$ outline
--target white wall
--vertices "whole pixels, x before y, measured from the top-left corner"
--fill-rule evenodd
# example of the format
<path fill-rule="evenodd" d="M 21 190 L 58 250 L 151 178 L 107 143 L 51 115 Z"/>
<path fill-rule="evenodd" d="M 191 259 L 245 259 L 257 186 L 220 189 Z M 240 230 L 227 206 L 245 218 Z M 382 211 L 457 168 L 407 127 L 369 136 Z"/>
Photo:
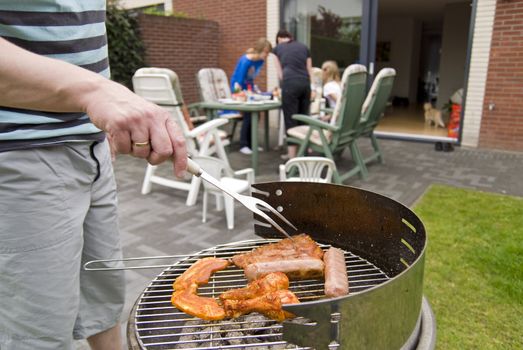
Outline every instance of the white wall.
<path fill-rule="evenodd" d="M 419 62 L 419 25 L 413 18 L 403 17 L 385 17 L 378 20 L 378 33 L 377 42 L 388 41 L 391 43 L 390 62 L 377 62 L 377 68 L 378 70 L 384 67 L 391 67 L 395 69 L 397 74 L 392 91 L 391 96 L 408 97 L 411 103 L 415 102 L 417 73 Z"/>
<path fill-rule="evenodd" d="M 163 4 L 165 9 L 165 11 L 172 11 L 173 9 L 172 4 L 172 0 L 120 0 L 119 4 L 124 8 L 127 9 L 137 8 L 155 5 L 158 5 Z"/>
<path fill-rule="evenodd" d="M 491 44 L 493 26 L 496 4 L 496 0 L 478 0 L 475 23 L 467 89 L 467 93 L 465 105 L 465 112 L 462 130 L 462 145 L 466 146 L 477 147 L 478 143 L 483 109 L 483 105 Z"/>
<path fill-rule="evenodd" d="M 266 21 L 267 25 L 266 36 L 273 46 L 273 48 L 276 44 L 274 40 L 279 29 L 280 11 L 280 7 L 279 0 L 266 0 L 267 8 L 267 17 Z M 272 91 L 276 87 L 279 85 L 277 74 L 274 61 L 274 55 L 270 54 L 268 58 L 266 67 L 267 71 L 267 87 L 268 91 Z M 279 112 L 274 110 L 269 112 L 270 119 L 269 120 L 271 128 L 278 126 L 278 120 L 277 116 Z"/>

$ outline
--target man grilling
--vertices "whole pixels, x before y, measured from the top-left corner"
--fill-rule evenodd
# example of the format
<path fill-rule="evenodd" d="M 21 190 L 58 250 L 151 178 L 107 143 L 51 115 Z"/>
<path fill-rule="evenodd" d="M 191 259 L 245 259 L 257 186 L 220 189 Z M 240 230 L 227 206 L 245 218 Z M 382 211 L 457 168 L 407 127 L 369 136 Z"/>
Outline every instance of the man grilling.
<path fill-rule="evenodd" d="M 96 273 L 82 270 L 82 262 L 94 259 L 121 257 L 117 218 L 116 189 L 111 161 L 110 140 L 113 152 L 126 153 L 146 160 L 155 165 L 173 157 L 175 174 L 182 177 L 186 166 L 186 152 L 184 138 L 165 110 L 140 98 L 124 87 L 107 79 L 109 73 L 105 24 L 105 0 L 80 1 L 64 0 L 48 0 L 32 1 L 9 0 L 0 2 L 0 283 L 0 350 L 73 349 L 73 339 L 87 339 L 92 349 L 101 350 L 121 349 L 120 318 L 124 301 L 124 277 L 121 271 Z"/>

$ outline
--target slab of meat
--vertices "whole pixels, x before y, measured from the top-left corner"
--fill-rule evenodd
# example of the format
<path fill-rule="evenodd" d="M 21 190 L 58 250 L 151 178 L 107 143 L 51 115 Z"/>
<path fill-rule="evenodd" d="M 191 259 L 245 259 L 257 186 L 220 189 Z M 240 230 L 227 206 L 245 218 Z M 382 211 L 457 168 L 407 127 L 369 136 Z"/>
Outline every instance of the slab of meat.
<path fill-rule="evenodd" d="M 187 288 L 194 283 L 198 285 L 202 285 L 208 283 L 211 275 L 217 271 L 225 269 L 229 264 L 227 260 L 211 257 L 200 259 L 175 280 L 173 286 L 176 291 Z"/>
<path fill-rule="evenodd" d="M 227 317 L 234 318 L 253 312 L 257 312 L 277 321 L 281 322 L 286 319 L 296 317 L 293 314 L 282 309 L 282 304 L 290 304 L 299 303 L 298 299 L 290 290 L 277 290 L 256 298 L 243 300 L 237 300 L 229 299 L 223 300 L 223 306 Z"/>
<path fill-rule="evenodd" d="M 325 271 L 325 282 L 324 287 L 326 296 L 331 297 L 336 297 L 346 295 L 349 293 L 349 286 L 347 268 L 346 268 L 344 252 L 337 248 L 331 247 L 324 253 Z"/>
<path fill-rule="evenodd" d="M 310 257 L 313 258 L 322 259 L 323 255 L 323 251 L 315 241 L 307 234 L 301 234 L 299 235 L 295 235 L 292 240 L 287 238 L 275 243 L 268 244 L 257 248 L 250 252 L 233 256 L 232 260 L 235 265 L 241 268 L 245 268 L 248 265 L 253 263 L 287 259 Z"/>
<path fill-rule="evenodd" d="M 244 274 L 248 280 L 254 280 L 272 272 L 284 272 L 290 280 L 299 280 L 321 278 L 324 273 L 324 263 L 321 259 L 308 257 L 300 258 L 288 258 L 284 257 L 271 261 L 259 262 L 251 263 L 244 268 Z"/>
<path fill-rule="evenodd" d="M 245 288 L 232 289 L 223 293 L 218 297 L 222 300 L 232 299 L 237 300 L 244 300 L 259 297 L 271 292 L 279 290 L 284 290 L 289 288 L 289 279 L 283 272 L 268 273 L 263 277 L 250 282 Z"/>
<path fill-rule="evenodd" d="M 252 312 L 259 312 L 273 319 L 282 321 L 287 318 L 293 317 L 293 315 L 282 310 L 281 303 L 298 303 L 298 299 L 292 292 L 288 291 L 289 281 L 284 273 L 272 273 L 250 283 L 245 287 L 228 291 L 220 295 L 220 301 L 213 298 L 202 297 L 197 294 L 198 286 L 208 283 L 212 273 L 227 268 L 228 260 L 213 258 L 205 258 L 198 261 L 177 278 L 173 284 L 175 290 L 170 298 L 173 306 L 190 315 L 206 320 L 221 320 L 225 318 L 233 318 Z"/>
<path fill-rule="evenodd" d="M 199 285 L 203 285 L 207 283 L 214 272 L 225 269 L 230 264 L 227 260 L 209 257 L 201 259 L 195 263 L 173 282 L 174 291 L 171 297 L 171 303 L 180 310 L 190 315 L 198 317 L 207 320 L 220 320 L 225 318 L 225 311 L 214 298 L 208 298 L 197 295 L 197 290 Z"/>
<path fill-rule="evenodd" d="M 190 315 L 198 317 L 205 320 L 222 320 L 226 316 L 224 308 L 218 304 L 217 300 L 213 298 L 202 297 L 197 294 L 198 285 L 194 283 L 187 287 L 188 288 L 178 290 L 173 293 L 171 299 L 171 303 L 180 310 Z"/>

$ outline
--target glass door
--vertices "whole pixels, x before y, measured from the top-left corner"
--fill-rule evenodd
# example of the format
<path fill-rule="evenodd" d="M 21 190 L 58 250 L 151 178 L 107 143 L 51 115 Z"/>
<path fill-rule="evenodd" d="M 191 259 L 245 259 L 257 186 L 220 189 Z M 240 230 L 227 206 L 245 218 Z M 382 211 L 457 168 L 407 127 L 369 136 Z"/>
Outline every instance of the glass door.
<path fill-rule="evenodd" d="M 375 0 L 281 0 L 281 27 L 290 31 L 297 40 L 307 45 L 311 52 L 313 66 L 320 67 L 325 60 L 336 60 L 341 71 L 351 64 L 356 63 L 368 64 L 366 62 L 374 56 L 366 46 L 372 38 L 364 31 L 368 31 L 371 26 L 367 23 L 368 19 L 366 14 L 368 2 L 375 2 Z"/>

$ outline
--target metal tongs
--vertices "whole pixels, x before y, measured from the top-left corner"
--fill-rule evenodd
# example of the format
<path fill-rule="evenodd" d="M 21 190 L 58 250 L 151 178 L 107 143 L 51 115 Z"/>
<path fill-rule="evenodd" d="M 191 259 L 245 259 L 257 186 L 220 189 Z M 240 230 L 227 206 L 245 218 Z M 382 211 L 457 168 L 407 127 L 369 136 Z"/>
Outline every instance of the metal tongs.
<path fill-rule="evenodd" d="M 297 228 L 274 208 L 266 202 L 254 197 L 242 195 L 230 190 L 217 180 L 202 169 L 196 162 L 189 158 L 188 157 L 187 171 L 195 176 L 199 177 L 211 184 L 238 201 L 251 211 L 264 219 L 279 231 L 291 240 L 293 240 L 291 236 L 277 223 L 268 215 L 263 211 L 259 209 L 259 207 L 268 211 L 284 222 L 295 230 L 297 230 Z"/>

